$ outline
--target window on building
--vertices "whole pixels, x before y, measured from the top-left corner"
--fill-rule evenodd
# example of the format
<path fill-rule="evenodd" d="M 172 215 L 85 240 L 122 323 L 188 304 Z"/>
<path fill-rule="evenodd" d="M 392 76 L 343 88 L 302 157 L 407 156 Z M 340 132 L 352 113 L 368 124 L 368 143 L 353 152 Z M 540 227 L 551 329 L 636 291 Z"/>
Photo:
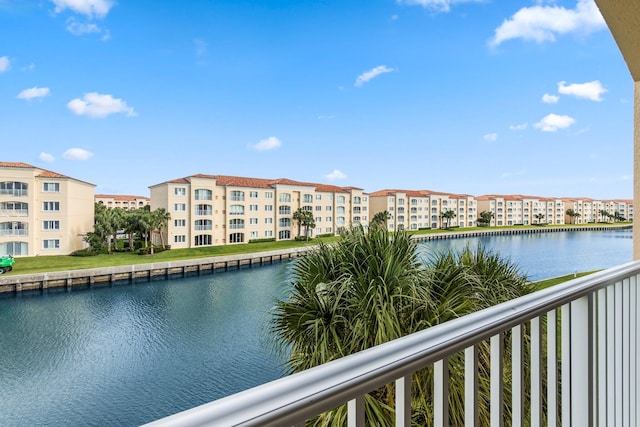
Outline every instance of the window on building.
<path fill-rule="evenodd" d="M 249 224 L 252 225 L 257 225 L 258 223 L 258 218 L 253 217 L 249 219 Z"/>
<path fill-rule="evenodd" d="M 345 207 L 343 206 L 339 206 L 337 207 L 336 208 L 336 214 L 344 214 L 345 212 Z"/>
<path fill-rule="evenodd" d="M 212 220 L 195 220 L 194 227 L 195 230 L 198 231 L 208 230 L 212 230 L 212 224 L 213 226 Z"/>
<path fill-rule="evenodd" d="M 42 249 L 46 250 L 59 249 L 60 247 L 60 239 L 44 239 L 46 240 L 42 240 Z"/>
<path fill-rule="evenodd" d="M 174 227 L 178 228 L 182 228 L 186 227 L 186 219 L 175 219 L 174 222 Z"/>
<path fill-rule="evenodd" d="M 273 205 L 265 205 L 264 207 L 266 212 L 270 212 L 273 211 Z"/>
<path fill-rule="evenodd" d="M 273 237 L 273 230 L 267 230 L 264 232 L 264 236 L 267 238 L 269 238 Z"/>
<path fill-rule="evenodd" d="M 360 204 L 361 202 L 361 197 L 359 196 L 354 196 L 353 199 L 353 204 Z"/>
<path fill-rule="evenodd" d="M 42 230 L 60 230 L 60 221 L 58 220 L 46 220 L 42 221 Z"/>
<path fill-rule="evenodd" d="M 278 232 L 278 239 L 281 240 L 289 239 L 291 238 L 291 234 L 290 230 L 283 230 Z"/>
<path fill-rule="evenodd" d="M 250 234 L 250 239 L 255 239 L 259 237 L 259 235 L 258 231 L 251 231 Z"/>
<path fill-rule="evenodd" d="M 332 216 L 327 216 L 326 218 L 326 222 L 331 222 L 333 221 Z"/>
<path fill-rule="evenodd" d="M 45 211 L 51 211 L 56 212 L 60 210 L 60 202 L 56 201 L 44 201 L 42 207 L 43 205 L 42 210 Z"/>
<path fill-rule="evenodd" d="M 245 211 L 245 207 L 242 205 L 231 205 L 229 208 L 229 214 L 232 215 L 244 215 Z"/>
<path fill-rule="evenodd" d="M 230 200 L 233 201 L 244 201 L 245 199 L 245 193 L 242 191 L 236 190 L 234 190 L 230 192 Z"/>
<path fill-rule="evenodd" d="M 184 203 L 175 203 L 174 206 L 174 212 L 181 212 L 186 211 L 186 204 Z"/>
<path fill-rule="evenodd" d="M 229 236 L 229 243 L 240 243 L 244 242 L 244 233 L 231 233 Z"/>
<path fill-rule="evenodd" d="M 250 210 L 251 211 L 258 211 L 258 205 L 256 204 L 252 204 L 249 206 Z"/>
<path fill-rule="evenodd" d="M 184 187 L 175 187 L 174 190 L 174 195 L 177 196 L 186 196 L 186 188 Z"/>
<path fill-rule="evenodd" d="M 249 197 L 252 198 L 258 198 L 258 191 L 250 191 L 249 193 Z"/>
<path fill-rule="evenodd" d="M 267 218 L 265 218 L 265 224 L 273 224 L 273 218 L 269 217 Z"/>
<path fill-rule="evenodd" d="M 174 235 L 174 243 L 186 243 L 186 235 Z"/>
<path fill-rule="evenodd" d="M 205 235 L 198 235 L 194 236 L 194 246 L 202 246 L 211 245 L 212 243 L 212 236 L 208 234 L 203 234 Z"/>
<path fill-rule="evenodd" d="M 269 191 L 267 192 L 265 192 L 265 198 L 268 199 L 273 199 L 274 194 L 272 193 L 274 192 Z"/>
<path fill-rule="evenodd" d="M 313 201 L 313 195 L 311 194 L 304 194 L 303 197 L 303 203 L 312 203 Z"/>
<path fill-rule="evenodd" d="M 336 197 L 336 203 L 345 203 L 345 196 L 340 195 Z"/>
<path fill-rule="evenodd" d="M 59 192 L 60 190 L 60 183 L 56 182 L 44 182 L 43 184 L 42 191 L 45 192 Z M 26 189 L 26 183 L 25 185 L 25 191 Z"/>
<path fill-rule="evenodd" d="M 316 206 L 315 207 L 315 211 L 320 211 L 322 210 L 322 206 L 318 205 Z"/>
<path fill-rule="evenodd" d="M 212 200 L 212 191 L 208 189 L 199 189 L 195 190 L 195 200 Z"/>
<path fill-rule="evenodd" d="M 229 223 L 229 228 L 232 229 L 243 229 L 245 225 L 245 223 L 244 219 L 231 219 Z"/>
<path fill-rule="evenodd" d="M 278 211 L 279 215 L 290 215 L 291 213 L 291 207 L 289 206 L 279 206 L 279 207 Z"/>
<path fill-rule="evenodd" d="M 195 207 L 195 214 L 198 215 L 204 215 L 209 216 L 207 215 L 212 215 L 213 213 L 212 205 L 206 204 L 197 204 Z"/>
<path fill-rule="evenodd" d="M 279 227 L 290 227 L 291 225 L 291 219 L 289 218 L 282 218 L 280 219 L 279 220 L 279 224 L 278 222 Z"/>
<path fill-rule="evenodd" d="M 291 194 L 287 193 L 280 193 L 279 196 L 279 202 L 283 203 L 287 203 L 291 202 Z"/>

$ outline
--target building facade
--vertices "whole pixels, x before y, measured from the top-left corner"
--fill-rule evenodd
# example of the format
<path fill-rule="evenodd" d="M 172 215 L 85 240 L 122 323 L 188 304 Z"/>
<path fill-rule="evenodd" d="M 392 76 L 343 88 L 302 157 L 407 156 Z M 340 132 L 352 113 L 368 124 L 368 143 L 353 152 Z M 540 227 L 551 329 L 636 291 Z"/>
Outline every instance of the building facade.
<path fill-rule="evenodd" d="M 67 254 L 84 247 L 83 237 L 94 228 L 94 191 L 95 185 L 23 163 L 0 162 L 0 255 L 28 256 L 45 255 L 60 255 Z"/>
<path fill-rule="evenodd" d="M 409 190 L 387 189 L 371 193 L 369 199 L 371 210 L 371 217 L 376 214 L 385 211 L 389 213 L 389 218 L 387 222 L 387 227 L 390 231 L 397 230 L 416 230 L 432 228 L 440 228 L 445 225 L 457 227 L 470 227 L 476 225 L 477 213 L 476 199 L 469 195 L 461 195 L 437 192 L 426 190 Z M 452 211 L 451 218 L 446 218 L 443 214 Z"/>
<path fill-rule="evenodd" d="M 143 196 L 121 195 L 95 194 L 95 202 L 102 204 L 108 208 L 120 208 L 127 210 L 140 209 L 150 205 L 150 198 Z"/>
<path fill-rule="evenodd" d="M 313 213 L 315 226 L 307 232 L 309 237 L 327 234 L 333 235 L 352 225 L 368 226 L 369 218 L 368 195 L 361 189 L 353 187 L 341 187 L 282 179 L 268 179 L 199 174 L 158 184 L 150 187 L 151 197 L 151 211 L 162 207 L 170 213 L 171 220 L 166 230 L 166 240 L 174 248 L 183 248 L 246 243 L 262 239 L 290 240 L 306 232 L 292 216 L 299 209 Z"/>

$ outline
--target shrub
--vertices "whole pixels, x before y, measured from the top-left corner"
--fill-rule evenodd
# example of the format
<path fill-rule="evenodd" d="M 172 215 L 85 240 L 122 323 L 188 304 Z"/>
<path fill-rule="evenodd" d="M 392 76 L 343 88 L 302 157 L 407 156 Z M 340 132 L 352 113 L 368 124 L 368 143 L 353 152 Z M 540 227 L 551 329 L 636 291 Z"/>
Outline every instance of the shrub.
<path fill-rule="evenodd" d="M 247 242 L 250 243 L 260 243 L 271 242 L 275 242 L 276 240 L 276 238 L 274 237 L 272 238 L 266 238 L 252 239 Z"/>
<path fill-rule="evenodd" d="M 91 248 L 87 248 L 83 249 L 77 250 L 70 254 L 71 256 L 82 257 L 96 256 L 100 254 L 100 251 L 96 251 Z"/>

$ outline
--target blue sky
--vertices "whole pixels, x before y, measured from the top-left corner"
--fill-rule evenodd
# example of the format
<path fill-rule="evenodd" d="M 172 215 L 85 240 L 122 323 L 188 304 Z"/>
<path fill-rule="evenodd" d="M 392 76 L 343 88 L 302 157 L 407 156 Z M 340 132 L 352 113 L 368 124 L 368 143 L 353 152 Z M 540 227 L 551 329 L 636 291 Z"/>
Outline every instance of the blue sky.
<path fill-rule="evenodd" d="M 592 0 L 536 1 L 504 0 L 422 0 L 222 1 L 0 0 L 0 126 L 3 144 L 1 160 L 25 162 L 94 183 L 99 193 L 148 195 L 148 185 L 198 173 L 291 179 L 360 187 L 370 192 L 386 188 L 422 189 L 478 195 L 493 193 L 563 197 L 632 198 L 633 81 L 612 37 Z"/>

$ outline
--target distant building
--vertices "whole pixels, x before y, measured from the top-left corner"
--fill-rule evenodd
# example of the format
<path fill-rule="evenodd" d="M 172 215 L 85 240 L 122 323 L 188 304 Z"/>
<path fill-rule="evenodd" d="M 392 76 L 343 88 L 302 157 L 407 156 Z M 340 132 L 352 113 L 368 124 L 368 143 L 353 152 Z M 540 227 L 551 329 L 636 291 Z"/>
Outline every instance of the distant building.
<path fill-rule="evenodd" d="M 95 194 L 95 202 L 102 204 L 109 208 L 121 208 L 125 210 L 129 210 L 141 208 L 150 205 L 150 198 L 144 196 L 122 195 Z"/>
<path fill-rule="evenodd" d="M 294 181 L 289 179 L 271 179 L 199 174 L 150 186 L 151 198 L 151 211 L 162 207 L 170 213 L 171 220 L 166 230 L 166 241 L 174 248 L 183 248 L 244 243 L 260 239 L 290 240 L 304 233 L 304 229 L 299 229 L 293 215 L 299 208 L 314 213 L 315 227 L 309 231 L 309 237 L 325 234 L 334 235 L 346 227 L 357 224 L 367 226 L 369 221 L 368 196 L 362 189 Z"/>
<path fill-rule="evenodd" d="M 476 197 L 478 204 L 478 212 L 480 213 L 484 211 L 494 213 L 491 222 L 490 226 L 505 226 L 522 225 L 545 224 L 565 224 L 565 201 L 561 199 L 521 195 L 483 195 Z"/>
<path fill-rule="evenodd" d="M 86 233 L 93 230 L 94 218 L 94 193 L 95 185 L 60 174 L 23 163 L 13 162 L 0 162 L 0 255 L 28 256 L 68 254 L 84 246 L 83 238 Z"/>
<path fill-rule="evenodd" d="M 371 218 L 377 213 L 387 211 L 390 216 L 387 224 L 388 230 L 416 230 L 428 228 L 441 228 L 445 223 L 449 226 L 467 227 L 476 226 L 477 210 L 476 201 L 474 196 L 445 193 L 426 190 L 410 190 L 386 189 L 370 193 Z M 442 218 L 442 214 L 448 211 L 453 211 L 453 217 L 449 219 Z"/>

